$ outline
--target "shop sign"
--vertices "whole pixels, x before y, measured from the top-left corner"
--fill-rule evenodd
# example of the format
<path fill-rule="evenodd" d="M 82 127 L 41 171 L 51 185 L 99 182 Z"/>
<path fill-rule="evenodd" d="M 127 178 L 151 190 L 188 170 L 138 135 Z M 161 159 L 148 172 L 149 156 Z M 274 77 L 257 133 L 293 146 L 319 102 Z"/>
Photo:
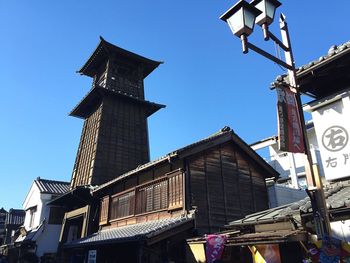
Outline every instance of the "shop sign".
<path fill-rule="evenodd" d="M 218 234 L 209 234 L 211 235 L 206 235 L 206 262 L 209 263 L 215 262 L 217 260 L 221 259 L 223 252 L 225 243 L 227 238 L 226 235 Z"/>
<path fill-rule="evenodd" d="M 338 100 L 338 101 L 316 110 L 313 114 L 315 129 L 319 148 L 322 160 L 322 164 L 326 179 L 329 180 L 334 180 L 350 176 L 350 144 L 349 140 L 350 126 L 350 114 L 344 110 L 343 100 Z"/>
<path fill-rule="evenodd" d="M 304 153 L 305 151 L 303 135 L 301 124 L 301 121 L 297 104 L 296 98 L 296 94 L 288 88 L 276 87 L 277 95 L 277 103 L 278 123 L 279 149 L 280 151 L 296 153 Z"/>
<path fill-rule="evenodd" d="M 88 253 L 88 263 L 96 263 L 97 251 L 95 250 L 89 250 Z"/>

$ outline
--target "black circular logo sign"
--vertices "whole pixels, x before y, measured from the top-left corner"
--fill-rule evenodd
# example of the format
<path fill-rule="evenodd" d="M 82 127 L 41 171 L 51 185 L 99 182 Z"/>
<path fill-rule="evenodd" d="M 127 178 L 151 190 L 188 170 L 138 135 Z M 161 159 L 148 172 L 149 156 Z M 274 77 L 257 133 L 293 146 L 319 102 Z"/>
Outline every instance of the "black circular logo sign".
<path fill-rule="evenodd" d="M 325 131 L 322 136 L 322 143 L 324 147 L 328 150 L 332 152 L 336 152 L 341 150 L 347 145 L 348 141 L 348 134 L 345 128 L 344 128 L 340 126 L 332 126 L 325 130 Z"/>

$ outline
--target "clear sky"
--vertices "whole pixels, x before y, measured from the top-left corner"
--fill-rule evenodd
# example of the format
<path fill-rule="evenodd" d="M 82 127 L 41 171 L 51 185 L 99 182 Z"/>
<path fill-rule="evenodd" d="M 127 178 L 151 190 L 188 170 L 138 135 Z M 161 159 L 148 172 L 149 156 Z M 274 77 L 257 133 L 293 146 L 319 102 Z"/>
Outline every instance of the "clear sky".
<path fill-rule="evenodd" d="M 80 137 L 83 121 L 66 115 L 91 88 L 91 79 L 75 73 L 83 64 L 98 44 L 100 35 L 109 41 L 123 48 L 153 59 L 166 62 L 145 79 L 145 92 L 148 100 L 168 105 L 149 118 L 149 133 L 152 159 L 205 137 L 228 125 L 249 144 L 256 141 L 276 134 L 275 92 L 269 90 L 269 86 L 276 76 L 284 72 L 281 68 L 252 52 L 247 55 L 242 54 L 240 41 L 218 17 L 235 3 L 227 0 L 198 1 L 135 0 L 121 1 L 112 0 L 38 1 L 0 0 L 0 83 L 1 95 L 0 112 L 1 116 L 0 129 L 0 207 L 19 209 L 35 177 L 69 181 Z M 325 54 L 332 44 L 340 44 L 350 39 L 349 19 L 350 1 L 301 0 L 285 1 L 276 13 L 285 12 L 288 22 L 297 65 L 302 65 Z M 257 26 L 250 40 L 274 53 L 273 43 L 263 43 L 261 29 Z M 279 36 L 277 19 L 271 30 Z"/>

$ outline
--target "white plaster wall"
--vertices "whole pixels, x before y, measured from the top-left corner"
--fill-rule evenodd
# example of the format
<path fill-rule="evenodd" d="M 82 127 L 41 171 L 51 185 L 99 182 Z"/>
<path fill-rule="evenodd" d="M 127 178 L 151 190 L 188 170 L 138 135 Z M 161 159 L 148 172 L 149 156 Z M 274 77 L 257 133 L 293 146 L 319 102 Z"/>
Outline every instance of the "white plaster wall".
<path fill-rule="evenodd" d="M 339 99 L 328 104 L 320 107 L 313 111 L 312 112 L 312 117 L 314 121 L 317 137 L 319 143 L 319 147 L 322 158 L 321 160 L 324 172 L 327 180 L 333 180 L 341 178 L 350 176 L 350 166 L 349 162 L 345 162 L 344 155 L 350 154 L 350 144 L 349 141 L 345 148 L 339 151 L 330 151 L 325 148 L 322 144 L 322 138 L 323 134 L 329 127 L 334 126 L 341 126 L 349 132 L 350 130 L 350 101 L 349 90 L 339 98 Z M 326 162 L 329 158 L 333 158 L 337 159 L 337 167 L 332 167 Z"/>
<path fill-rule="evenodd" d="M 37 244 L 36 256 L 40 257 L 44 255 L 44 253 L 56 253 L 59 241 L 59 237 L 62 225 L 52 225 L 45 223 L 43 230 L 40 235 L 36 242 Z"/>
<path fill-rule="evenodd" d="M 30 230 L 36 227 L 40 224 L 41 220 L 41 218 L 40 217 L 43 205 L 41 201 L 41 195 L 39 189 L 35 183 L 34 181 L 29 191 L 23 204 L 23 208 L 26 212 L 25 220 L 24 222 L 24 226 L 26 230 Z M 31 218 L 29 208 L 34 207 L 32 206 L 37 206 L 37 209 L 34 218 L 33 226 L 31 228 L 30 225 L 30 220 Z"/>
<path fill-rule="evenodd" d="M 268 188 L 269 206 L 271 208 L 295 202 L 300 200 L 306 197 L 307 195 L 305 190 L 299 189 L 295 189 L 280 185 L 276 184 L 266 187 Z"/>
<path fill-rule="evenodd" d="M 35 216 L 33 226 L 29 228 L 30 218 L 30 212 L 26 210 L 26 215 L 24 225 L 27 231 L 28 231 L 37 227 L 43 222 L 43 226 L 41 227 L 39 231 L 36 235 L 36 244 L 37 246 L 36 251 L 36 255 L 39 257 L 43 256 L 46 253 L 56 253 L 58 244 L 59 237 L 62 225 L 54 225 L 48 224 L 49 215 L 50 211 L 50 207 L 46 205 L 48 201 L 50 201 L 53 195 L 49 194 L 41 194 L 35 182 L 34 181 L 29 191 L 23 204 L 23 209 L 27 210 L 29 207 L 37 206 L 37 210 Z"/>
<path fill-rule="evenodd" d="M 42 208 L 40 216 L 41 220 L 42 221 L 49 218 L 49 214 L 50 210 L 49 206 L 47 206 L 47 203 L 52 200 L 51 199 L 52 195 L 50 194 L 41 194 L 41 201 L 43 205 L 43 208 Z"/>
<path fill-rule="evenodd" d="M 331 224 L 332 236 L 336 238 L 346 242 L 350 242 L 350 220 L 343 220 L 345 221 L 341 221 L 331 222 Z"/>
<path fill-rule="evenodd" d="M 278 146 L 279 145 L 275 144 L 269 147 L 270 154 L 271 158 L 271 160 L 269 164 L 280 173 L 282 179 L 283 178 L 288 177 L 290 174 L 290 170 L 293 165 L 294 165 L 290 156 L 292 153 L 282 152 L 278 150 Z M 293 154 L 296 172 L 299 176 L 305 172 L 304 165 L 304 158 L 303 154 Z"/>
<path fill-rule="evenodd" d="M 305 163 L 304 154 L 296 153 L 296 154 L 286 152 L 282 152 L 278 150 L 278 143 L 269 146 L 269 150 L 271 161 L 268 162 L 272 167 L 280 173 L 280 178 L 286 178 L 290 176 L 290 169 L 294 166 L 298 176 L 305 174 L 305 166 L 304 168 Z M 312 153 L 313 163 L 321 164 L 320 158 L 320 154 L 318 148 L 317 138 L 316 136 L 315 129 L 311 128 L 313 129 L 308 129 L 308 138 Z M 322 165 L 320 171 L 321 176 L 324 176 Z M 294 165 L 291 156 L 292 154 L 294 158 Z"/>

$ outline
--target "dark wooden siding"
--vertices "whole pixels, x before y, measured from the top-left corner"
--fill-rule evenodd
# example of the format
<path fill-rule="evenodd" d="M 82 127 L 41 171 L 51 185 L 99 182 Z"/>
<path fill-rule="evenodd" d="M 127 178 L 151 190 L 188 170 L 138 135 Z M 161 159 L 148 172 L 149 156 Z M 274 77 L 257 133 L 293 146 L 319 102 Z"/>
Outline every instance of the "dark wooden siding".
<path fill-rule="evenodd" d="M 103 105 L 101 103 L 97 110 L 85 120 L 78 149 L 73 171 L 71 183 L 71 187 L 74 188 L 80 185 L 86 185 L 91 184 L 93 169 L 94 164 L 96 155 L 97 143 L 101 118 L 102 109 Z"/>
<path fill-rule="evenodd" d="M 100 185 L 142 164 L 149 162 L 149 148 L 147 122 L 148 113 L 144 104 L 135 101 L 131 99 L 123 98 L 103 93 L 102 97 L 97 99 L 84 106 L 91 107 L 96 107 L 91 105 L 98 104 L 97 110 L 93 108 L 89 109 L 92 114 L 86 118 L 83 129 L 72 177 L 72 189 L 77 186 L 90 184 L 95 185 Z M 144 100 L 144 86 L 143 82 L 144 72 L 144 67 L 143 63 L 138 64 L 121 57 L 112 55 L 111 57 L 103 59 L 96 71 L 93 82 L 93 87 L 97 86 L 141 100 Z"/>
<path fill-rule="evenodd" d="M 147 115 L 143 106 L 114 98 L 104 97 L 103 101 L 99 108 L 89 117 L 85 121 L 72 178 L 72 187 L 89 184 L 98 185 L 106 182 L 136 167 L 149 161 L 148 135 L 147 128 Z"/>
<path fill-rule="evenodd" d="M 107 196 L 103 198 L 102 198 L 100 202 L 100 215 L 99 224 L 102 225 L 107 223 L 108 222 L 109 208 L 109 202 L 110 198 L 111 197 Z"/>
<path fill-rule="evenodd" d="M 126 224 L 133 224 L 137 222 L 171 217 L 184 213 L 184 175 L 183 170 L 179 169 L 168 173 L 161 177 L 129 189 L 112 194 L 111 193 L 100 199 L 99 210 L 100 216 L 99 225 L 105 228 L 111 225 L 119 226 Z M 116 189 L 115 187 L 110 189 Z"/>
<path fill-rule="evenodd" d="M 207 199 L 208 197 L 206 193 L 207 191 L 206 175 L 205 168 L 205 158 L 202 154 L 190 161 L 190 186 L 191 192 L 189 193 L 191 196 L 191 203 L 192 207 L 197 209 L 196 219 L 196 223 L 197 229 L 207 229 L 210 224 L 208 220 L 209 220 L 209 212 L 210 207 Z"/>
<path fill-rule="evenodd" d="M 133 66 L 131 67 L 129 63 L 118 60 L 112 57 L 109 61 L 106 73 L 106 83 L 104 87 L 111 90 L 123 92 L 138 98 L 144 99 L 143 74 L 143 68 L 140 66 Z"/>
<path fill-rule="evenodd" d="M 267 194 L 264 177 L 257 167 L 254 161 L 240 150 L 235 149 L 232 143 L 228 143 L 208 150 L 197 155 L 189 160 L 190 186 L 191 206 L 197 208 L 196 224 L 200 234 L 219 231 L 220 228 L 231 221 L 243 217 L 244 215 L 268 208 Z"/>
<path fill-rule="evenodd" d="M 164 176 L 171 171 L 171 166 L 173 166 L 169 163 L 167 162 L 148 170 L 142 171 L 137 174 L 130 176 L 123 180 L 121 180 L 115 183 L 109 187 L 98 193 L 98 197 L 101 198 L 106 195 L 112 195 L 142 184 L 149 182 L 153 180 Z"/>
<path fill-rule="evenodd" d="M 96 155 L 100 158 L 96 162 L 92 183 L 97 185 L 108 181 L 130 170 L 135 168 L 139 165 L 149 161 L 147 126 L 146 114 L 142 106 L 125 101 L 115 101 L 115 99 L 105 97 L 101 121 L 98 146 Z"/>

